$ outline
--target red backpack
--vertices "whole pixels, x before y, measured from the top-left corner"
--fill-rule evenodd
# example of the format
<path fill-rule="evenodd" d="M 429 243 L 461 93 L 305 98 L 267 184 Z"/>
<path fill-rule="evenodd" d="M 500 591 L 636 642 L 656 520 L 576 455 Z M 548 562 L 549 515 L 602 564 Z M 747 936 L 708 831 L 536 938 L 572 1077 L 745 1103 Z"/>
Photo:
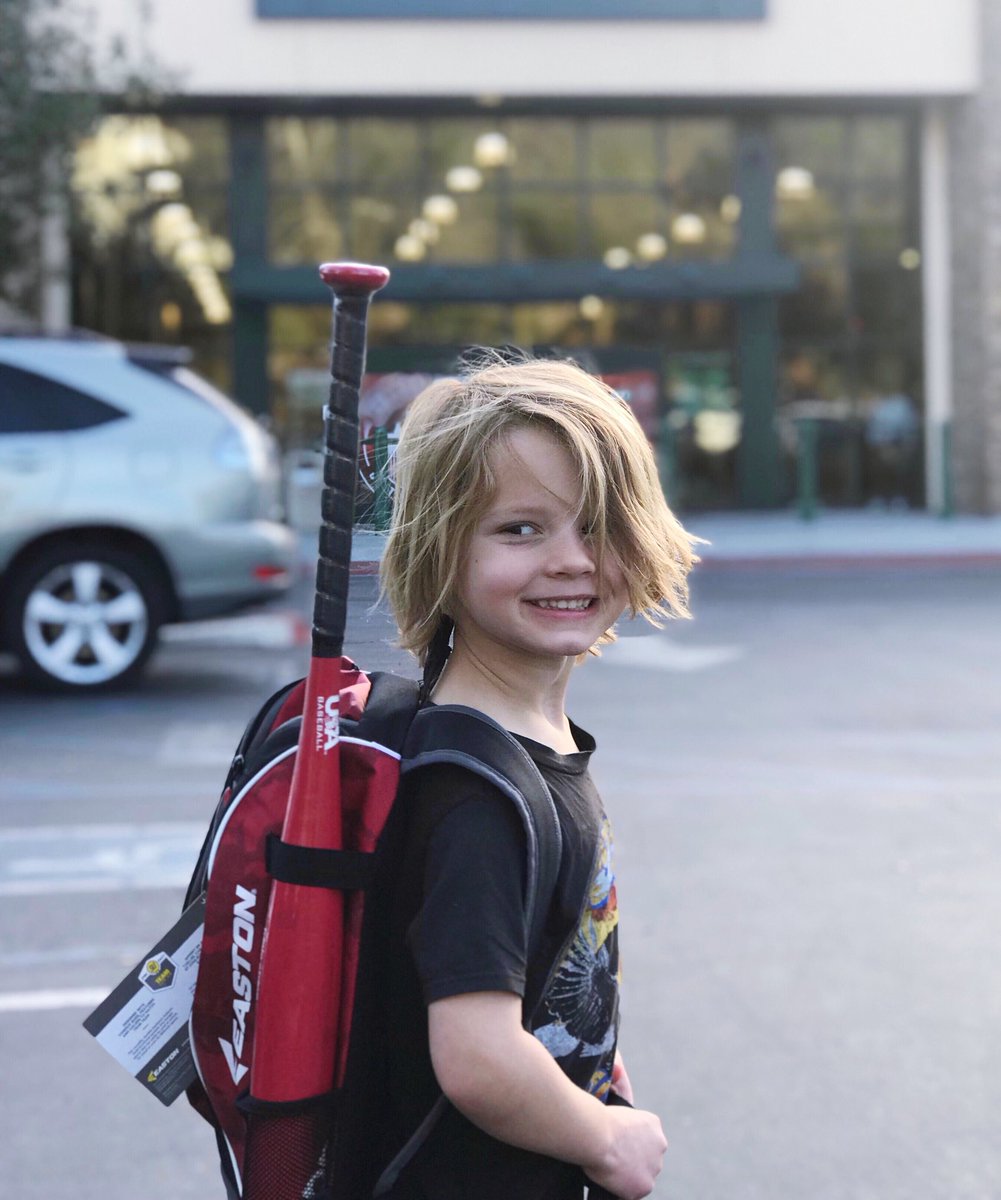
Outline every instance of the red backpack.
<path fill-rule="evenodd" d="M 456 706 L 421 706 L 418 684 L 390 674 L 366 675 L 356 668 L 345 675 L 341 695 L 341 764 L 345 849 L 327 850 L 285 845 L 281 836 L 302 719 L 304 680 L 285 686 L 262 705 L 240 740 L 189 887 L 185 907 L 205 895 L 205 925 L 190 1027 L 190 1042 L 199 1078 L 188 1090 L 189 1101 L 215 1129 L 224 1180 L 231 1200 L 243 1196 L 244 1179 L 253 1173 L 256 1186 L 292 1152 L 307 1200 L 359 1200 L 388 1189 L 433 1128 L 448 1103 L 443 1096 L 393 1162 L 379 1162 L 382 1089 L 382 995 L 393 887 L 407 831 L 406 779 L 418 769 L 436 763 L 456 763 L 489 780 L 513 802 L 524 824 L 528 856 L 525 905 L 531 945 L 538 945 L 559 868 L 561 844 L 559 823 L 552 798 L 534 763 L 517 740 L 481 712 Z M 345 891 L 346 913 L 340 1012 L 329 1015 L 341 1031 L 347 1059 L 338 1093 L 288 1105 L 251 1101 L 248 1095 L 259 967 L 269 895 L 274 880 Z M 255 1152 L 248 1131 L 256 1117 L 265 1117 L 282 1141 L 282 1156 Z"/>

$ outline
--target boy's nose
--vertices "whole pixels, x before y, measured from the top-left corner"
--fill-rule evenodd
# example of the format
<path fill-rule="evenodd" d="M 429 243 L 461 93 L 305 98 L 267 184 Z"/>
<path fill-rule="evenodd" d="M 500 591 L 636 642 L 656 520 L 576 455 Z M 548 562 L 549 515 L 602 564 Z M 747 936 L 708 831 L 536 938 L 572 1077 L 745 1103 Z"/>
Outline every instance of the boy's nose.
<path fill-rule="evenodd" d="M 595 569 L 594 555 L 587 540 L 577 527 L 564 530 L 552 545 L 548 566 L 549 573 L 556 575 L 571 575 L 592 574 Z"/>

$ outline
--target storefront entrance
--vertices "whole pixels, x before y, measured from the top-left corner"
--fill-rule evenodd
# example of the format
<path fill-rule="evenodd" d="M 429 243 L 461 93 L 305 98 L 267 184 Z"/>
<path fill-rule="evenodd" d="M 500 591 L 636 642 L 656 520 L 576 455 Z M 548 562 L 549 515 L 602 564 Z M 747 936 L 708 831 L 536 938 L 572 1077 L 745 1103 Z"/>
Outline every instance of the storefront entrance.
<path fill-rule="evenodd" d="M 413 391 L 431 375 L 452 373 L 472 345 L 511 346 L 548 356 L 570 356 L 607 380 L 632 406 L 656 451 L 665 490 L 672 503 L 685 510 L 730 509 L 741 506 L 739 465 L 746 426 L 736 362 L 736 306 L 730 301 L 611 302 L 590 295 L 579 301 L 504 306 L 479 304 L 423 306 L 386 303 L 374 305 L 371 318 L 368 382 L 363 403 L 363 426 L 382 425 L 393 438 Z M 290 451 L 307 450 L 320 439 L 319 407 L 326 376 L 325 352 L 330 316 L 327 309 L 275 306 L 269 322 L 269 372 L 279 430 Z"/>

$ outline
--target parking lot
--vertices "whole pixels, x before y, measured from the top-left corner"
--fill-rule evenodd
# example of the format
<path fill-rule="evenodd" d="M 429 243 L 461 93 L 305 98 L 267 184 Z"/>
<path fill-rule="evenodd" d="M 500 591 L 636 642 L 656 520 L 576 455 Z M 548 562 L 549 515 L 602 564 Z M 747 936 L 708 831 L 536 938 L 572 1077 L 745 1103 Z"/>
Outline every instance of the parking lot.
<path fill-rule="evenodd" d="M 696 576 L 694 621 L 654 635 L 635 627 L 574 680 L 572 714 L 599 738 L 594 770 L 615 825 L 625 973 L 623 1047 L 641 1102 L 660 1112 L 672 1144 L 656 1197 L 692 1200 L 995 1200 L 1001 1193 L 1001 1156 L 994 1127 L 1001 1102 L 999 922 L 1001 647 L 996 628 L 1001 573 L 976 569 L 798 571 L 730 568 Z M 136 691 L 83 699 L 26 695 L 0 680 L 0 1032 L 7 1062 L 0 1114 L 9 1132 L 5 1185 L 23 1200 L 44 1200 L 71 1190 L 80 1200 L 130 1200 L 154 1186 L 181 1200 L 220 1194 L 211 1133 L 182 1101 L 164 1110 L 99 1049 L 80 1027 L 83 1017 L 171 923 L 233 747 L 256 702 L 305 664 L 303 589 L 290 606 L 171 634 Z M 348 648 L 372 666 L 401 665 L 385 615 L 371 612 L 374 579 L 355 578 Z"/>

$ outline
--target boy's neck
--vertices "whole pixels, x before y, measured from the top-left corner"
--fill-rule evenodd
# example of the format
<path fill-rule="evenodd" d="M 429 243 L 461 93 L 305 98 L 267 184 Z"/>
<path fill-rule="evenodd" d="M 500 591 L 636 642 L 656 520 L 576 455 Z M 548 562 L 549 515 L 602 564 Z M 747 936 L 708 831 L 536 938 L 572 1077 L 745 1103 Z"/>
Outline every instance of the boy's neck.
<path fill-rule="evenodd" d="M 560 673 L 532 672 L 510 673 L 491 668 L 457 646 L 433 692 L 433 701 L 437 704 L 458 704 L 477 709 L 495 720 L 509 731 L 549 746 L 558 753 L 572 753 L 578 749 L 563 707 L 571 662 Z"/>

